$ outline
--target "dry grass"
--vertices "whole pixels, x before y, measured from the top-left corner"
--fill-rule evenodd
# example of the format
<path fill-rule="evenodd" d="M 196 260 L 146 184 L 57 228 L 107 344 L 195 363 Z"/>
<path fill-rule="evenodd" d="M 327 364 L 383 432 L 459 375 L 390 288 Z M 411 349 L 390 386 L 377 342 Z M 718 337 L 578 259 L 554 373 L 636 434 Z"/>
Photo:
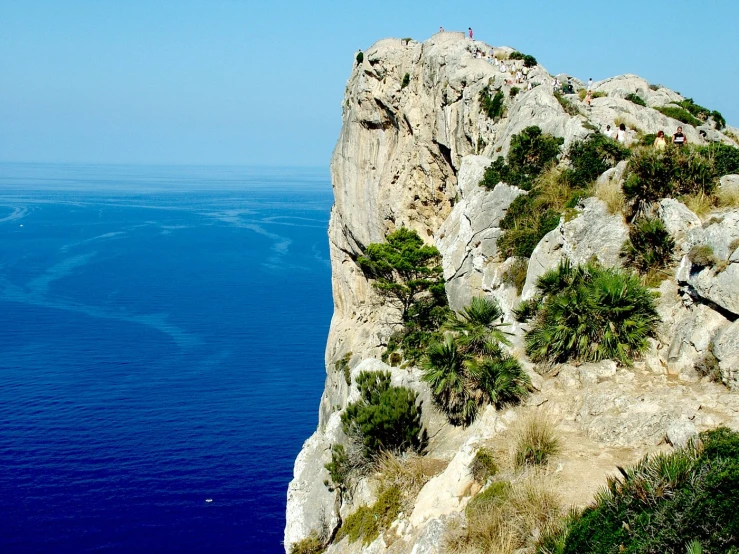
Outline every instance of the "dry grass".
<path fill-rule="evenodd" d="M 448 462 L 441 460 L 420 456 L 414 453 L 408 453 L 401 455 L 385 452 L 377 459 L 375 467 L 377 474 L 378 488 L 381 492 L 394 487 L 401 491 L 402 504 L 406 511 L 412 509 L 415 500 L 422 487 L 434 476 L 440 473 L 446 466 Z"/>
<path fill-rule="evenodd" d="M 561 501 L 555 492 L 550 479 L 538 473 L 533 473 L 525 478 L 510 484 L 495 481 L 470 502 L 466 511 L 466 526 L 450 527 L 444 538 L 446 552 L 456 553 L 482 553 L 511 554 L 519 549 L 533 546 L 538 536 L 555 525 L 562 511 Z"/>
<path fill-rule="evenodd" d="M 513 460 L 515 467 L 520 468 L 528 466 L 538 466 L 546 464 L 549 460 L 561 450 L 561 444 L 555 433 L 555 427 L 550 418 L 545 413 L 533 413 L 520 423 L 515 433 L 516 440 Z"/>
<path fill-rule="evenodd" d="M 730 188 L 718 187 L 715 193 L 717 204 L 721 207 L 739 207 L 739 188 Z"/>
<path fill-rule="evenodd" d="M 610 181 L 604 182 L 595 185 L 594 193 L 596 197 L 606 203 L 608 211 L 612 214 L 623 213 L 625 209 L 625 197 L 619 182 Z"/>
<path fill-rule="evenodd" d="M 562 171 L 556 166 L 552 166 L 547 169 L 537 178 L 533 187 L 539 194 L 540 203 L 548 206 L 552 210 L 560 212 L 564 211 L 566 204 L 572 195 L 572 189 L 568 184 L 566 179 L 562 179 Z"/>
<path fill-rule="evenodd" d="M 703 219 L 713 208 L 714 206 L 713 200 L 711 196 L 704 194 L 702 191 L 692 195 L 688 195 L 682 198 L 683 203 L 694 213 Z"/>

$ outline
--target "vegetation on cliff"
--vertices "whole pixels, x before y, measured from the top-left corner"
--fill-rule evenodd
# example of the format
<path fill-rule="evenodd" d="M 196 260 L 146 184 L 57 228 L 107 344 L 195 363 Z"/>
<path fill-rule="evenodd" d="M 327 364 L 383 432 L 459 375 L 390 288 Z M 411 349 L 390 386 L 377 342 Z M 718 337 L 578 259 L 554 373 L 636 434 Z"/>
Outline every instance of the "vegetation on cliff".
<path fill-rule="evenodd" d="M 500 345 L 510 344 L 503 331 L 502 312 L 497 302 L 489 298 L 478 297 L 473 299 L 470 305 L 456 315 L 450 316 L 443 328 L 446 332 L 444 340 L 430 345 L 422 362 L 424 371 L 423 378 L 430 386 L 436 404 L 447 416 L 450 422 L 456 425 L 468 425 L 473 422 L 480 408 L 487 404 L 499 405 L 517 402 L 528 393 L 530 379 L 517 360 L 505 352 Z"/>
<path fill-rule="evenodd" d="M 590 506 L 566 519 L 558 530 L 545 536 L 538 549 L 539 554 L 576 554 L 639 553 L 684 554 L 691 543 L 697 542 L 706 554 L 739 553 L 739 515 L 736 502 L 739 497 L 739 434 L 726 428 L 719 428 L 700 434 L 701 442 L 669 454 L 660 454 L 645 458 L 633 467 L 621 470 L 621 478 L 611 477 Z"/>
<path fill-rule="evenodd" d="M 550 270 L 537 280 L 540 297 L 520 307 L 518 313 L 521 319 L 533 319 L 531 328 L 525 335 L 527 353 L 534 362 L 549 364 L 570 362 L 589 362 L 612 359 L 626 365 L 648 348 L 647 339 L 654 335 L 659 319 L 655 306 L 655 295 L 642 285 L 636 275 L 620 269 L 602 267 L 594 263 L 576 266 L 566 259 L 556 269 Z"/>
<path fill-rule="evenodd" d="M 396 366 L 404 359 L 412 363 L 419 362 L 427 345 L 434 339 L 439 327 L 449 314 L 439 251 L 433 246 L 427 246 L 415 231 L 402 227 L 386 237 L 386 243 L 371 243 L 357 262 L 372 282 L 373 287 L 387 303 L 396 309 L 399 317 L 394 323 L 401 327 L 390 338 L 382 360 Z"/>

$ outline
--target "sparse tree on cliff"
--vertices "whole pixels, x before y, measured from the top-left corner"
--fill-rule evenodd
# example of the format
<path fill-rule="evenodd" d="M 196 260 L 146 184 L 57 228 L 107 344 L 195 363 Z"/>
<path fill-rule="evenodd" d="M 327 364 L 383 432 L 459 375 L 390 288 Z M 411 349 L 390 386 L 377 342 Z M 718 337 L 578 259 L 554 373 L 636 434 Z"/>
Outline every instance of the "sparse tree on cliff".
<path fill-rule="evenodd" d="M 427 317 L 427 312 L 436 306 L 445 305 L 446 301 L 440 254 L 437 248 L 426 245 L 415 231 L 403 227 L 387 236 L 386 243 L 373 243 L 368 246 L 364 256 L 359 257 L 357 261 L 360 266 L 370 278 L 374 279 L 373 286 L 383 297 L 388 302 L 399 310 L 401 319 L 398 323 L 411 324 L 417 319 Z"/>

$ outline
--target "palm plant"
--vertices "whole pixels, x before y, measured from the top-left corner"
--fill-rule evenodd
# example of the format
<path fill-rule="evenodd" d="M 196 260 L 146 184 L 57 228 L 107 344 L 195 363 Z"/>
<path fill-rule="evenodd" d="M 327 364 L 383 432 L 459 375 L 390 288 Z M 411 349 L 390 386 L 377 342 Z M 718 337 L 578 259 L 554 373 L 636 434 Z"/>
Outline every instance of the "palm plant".
<path fill-rule="evenodd" d="M 528 394 L 531 386 L 531 379 L 516 359 L 500 351 L 493 355 L 470 359 L 465 363 L 476 394 L 476 399 L 480 404 L 489 403 L 499 407 L 507 403 L 515 403 Z"/>
<path fill-rule="evenodd" d="M 499 344 L 510 344 L 507 334 L 501 329 L 509 324 L 502 322 L 503 313 L 497 301 L 486 297 L 475 297 L 467 307 L 457 314 L 450 314 L 444 328 L 455 333 L 457 343 L 463 352 L 476 355 L 487 354 L 496 354 L 499 350 Z"/>
<path fill-rule="evenodd" d="M 458 348 L 451 335 L 446 335 L 443 342 L 432 344 L 428 349 L 422 364 L 424 370 L 423 378 L 430 386 L 436 404 L 447 416 L 452 423 L 465 425 L 474 420 L 477 412 L 477 402 L 466 374 L 465 356 Z"/>
<path fill-rule="evenodd" d="M 527 350 L 532 360 L 538 363 L 563 363 L 571 360 L 582 362 L 614 359 L 626 365 L 630 364 L 632 358 L 645 351 L 648 346 L 647 338 L 653 335 L 659 319 L 654 303 L 655 295 L 642 285 L 635 274 L 612 268 L 604 268 L 592 263 L 575 267 L 567 261 L 545 275 L 536 283 L 546 296 L 544 303 L 535 319 L 532 329 L 525 336 Z"/>

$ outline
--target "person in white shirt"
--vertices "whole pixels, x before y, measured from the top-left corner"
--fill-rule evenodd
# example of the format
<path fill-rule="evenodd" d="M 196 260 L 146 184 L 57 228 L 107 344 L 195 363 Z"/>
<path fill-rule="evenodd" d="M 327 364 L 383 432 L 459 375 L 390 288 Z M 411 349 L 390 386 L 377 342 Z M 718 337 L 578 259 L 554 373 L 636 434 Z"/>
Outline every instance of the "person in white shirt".
<path fill-rule="evenodd" d="M 610 125 L 607 125 L 605 130 L 604 135 L 609 138 L 612 138 L 613 132 Z"/>
<path fill-rule="evenodd" d="M 624 144 L 626 141 L 626 127 L 624 123 L 620 123 L 619 129 L 616 134 L 616 140 L 620 143 Z"/>
<path fill-rule="evenodd" d="M 593 83 L 593 79 L 591 78 L 589 78 L 587 86 L 587 92 L 590 92 L 592 89 Z"/>

